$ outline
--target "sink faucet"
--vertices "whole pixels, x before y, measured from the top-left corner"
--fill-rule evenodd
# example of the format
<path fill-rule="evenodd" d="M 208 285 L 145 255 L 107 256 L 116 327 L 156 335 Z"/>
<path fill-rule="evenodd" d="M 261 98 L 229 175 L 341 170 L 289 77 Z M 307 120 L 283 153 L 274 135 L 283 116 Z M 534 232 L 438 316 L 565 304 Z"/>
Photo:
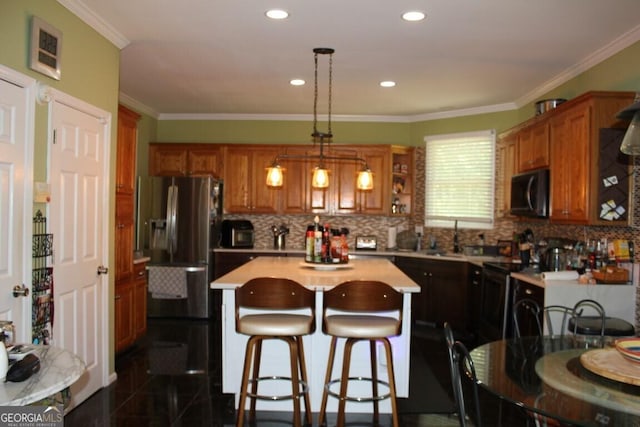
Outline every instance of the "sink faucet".
<path fill-rule="evenodd" d="M 453 245 L 453 252 L 455 253 L 459 253 L 460 249 L 459 247 L 458 236 L 458 222 L 456 219 L 454 225 Z"/>

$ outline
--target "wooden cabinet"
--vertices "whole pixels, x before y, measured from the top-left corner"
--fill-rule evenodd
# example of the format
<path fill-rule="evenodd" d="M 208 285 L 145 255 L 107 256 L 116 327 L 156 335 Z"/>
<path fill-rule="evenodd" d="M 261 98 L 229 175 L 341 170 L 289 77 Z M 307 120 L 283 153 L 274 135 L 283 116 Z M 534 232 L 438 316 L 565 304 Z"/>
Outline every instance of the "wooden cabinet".
<path fill-rule="evenodd" d="M 139 266 L 134 266 L 133 258 L 134 248 L 134 198 L 137 133 L 137 122 L 139 115 L 123 106 L 119 106 L 118 123 L 118 136 L 116 156 L 116 197 L 114 242 L 115 262 L 114 266 L 115 290 L 114 310 L 115 348 L 116 352 L 123 350 L 134 342 L 146 329 L 146 276 L 138 278 Z M 139 302 L 141 286 L 145 289 L 143 305 Z M 144 263 L 142 267 L 144 273 Z"/>
<path fill-rule="evenodd" d="M 133 313 L 132 318 L 134 341 L 146 333 L 147 325 L 147 278 L 146 263 L 139 263 L 134 265 L 134 278 L 132 282 Z"/>
<path fill-rule="evenodd" d="M 116 169 L 116 191 L 119 193 L 133 194 L 135 185 L 136 158 L 137 138 L 137 123 L 140 118 L 140 115 L 119 104 L 118 111 L 118 133 L 117 140 L 116 161 L 118 166 Z"/>
<path fill-rule="evenodd" d="M 146 263 L 137 263 L 134 268 L 134 276 L 132 280 L 120 281 L 116 283 L 115 290 L 114 310 L 115 348 L 116 353 L 126 349 L 146 333 L 147 325 L 147 284 Z"/>
<path fill-rule="evenodd" d="M 261 146 L 228 146 L 224 155 L 225 166 L 224 185 L 224 209 L 226 213 L 277 213 L 276 203 L 279 192 L 283 190 L 266 186 L 266 168 L 271 165 L 278 152 L 276 148 L 268 148 Z"/>
<path fill-rule="evenodd" d="M 633 93 L 623 92 L 589 92 L 562 105 L 550 119 L 551 162 L 550 167 L 550 202 L 551 206 L 550 221 L 559 223 L 611 225 L 615 224 L 626 225 L 627 219 L 616 221 L 604 220 L 600 218 L 601 207 L 598 201 L 598 194 L 600 186 L 600 163 L 601 159 L 600 130 L 604 128 L 625 127 L 615 117 L 617 112 L 633 101 Z M 629 194 L 628 182 L 625 188 L 620 188 L 624 193 Z M 616 152 L 620 148 L 612 145 L 610 149 Z M 628 211 L 629 205 L 623 207 Z"/>
<path fill-rule="evenodd" d="M 588 222 L 589 216 L 589 177 L 590 161 L 589 138 L 588 134 L 590 118 L 590 107 L 587 103 L 555 117 L 552 121 L 551 130 L 554 143 L 552 149 L 552 165 L 550 173 L 550 197 L 552 201 L 550 215 L 551 219 L 575 223 Z"/>
<path fill-rule="evenodd" d="M 378 214 L 388 213 L 389 209 L 388 205 L 389 171 L 390 152 L 388 146 L 340 146 L 336 149 L 344 151 L 344 156 L 355 156 L 364 159 L 373 173 L 373 190 L 358 190 L 357 185 L 357 176 L 363 166 L 361 163 L 347 160 L 336 160 L 331 164 L 330 184 L 327 190 L 331 214 L 344 214 L 355 213 Z"/>
<path fill-rule="evenodd" d="M 522 129 L 518 134 L 518 150 L 517 157 L 518 173 L 536 169 L 544 168 L 549 166 L 549 124 L 548 120 L 538 120 L 532 124 Z"/>
<path fill-rule="evenodd" d="M 397 257 L 395 262 L 397 267 L 419 284 L 421 288 L 421 292 L 412 296 L 412 311 L 413 321 L 426 323 L 441 326 L 445 322 L 449 322 L 454 330 L 467 331 L 468 317 L 467 307 L 468 301 L 467 262 L 443 261 L 405 257 Z"/>
<path fill-rule="evenodd" d="M 498 191 L 496 197 L 496 213 L 497 217 L 506 217 L 510 216 L 511 200 L 511 178 L 516 173 L 517 147 L 518 138 L 516 133 L 509 133 L 511 134 L 501 135 L 497 145 L 497 152 L 498 166 L 496 169 L 496 178 Z"/>
<path fill-rule="evenodd" d="M 512 156 L 510 145 L 517 141 L 517 172 L 548 167 L 550 171 L 550 221 L 556 223 L 602 225 L 626 225 L 628 215 L 616 221 L 600 219 L 601 206 L 599 200 L 601 174 L 603 170 L 601 159 L 615 158 L 618 148 L 613 143 L 605 146 L 600 142 L 600 130 L 611 128 L 625 128 L 627 124 L 616 119 L 616 113 L 631 103 L 634 97 L 633 92 L 588 92 L 562 104 L 547 113 L 533 118 L 501 134 L 500 154 L 505 158 Z M 504 188 L 503 202 L 498 195 L 498 214 L 508 212 L 508 192 L 507 175 L 508 165 L 503 163 L 505 171 L 500 180 Z M 625 180 L 618 188 L 625 195 L 629 194 L 629 181 Z M 623 196 L 624 210 L 629 211 L 628 198 Z M 603 150 L 614 150 L 613 154 Z"/>
<path fill-rule="evenodd" d="M 222 147 L 215 144 L 184 144 L 162 143 L 153 143 L 149 145 L 149 174 L 152 176 L 207 176 L 222 177 Z"/>
<path fill-rule="evenodd" d="M 414 147 L 394 146 L 391 149 L 392 156 L 391 163 L 391 199 L 389 204 L 391 206 L 390 215 L 411 215 L 413 208 L 413 197 L 415 189 L 414 174 Z"/>
<path fill-rule="evenodd" d="M 149 174 L 153 176 L 211 175 L 224 178 L 224 213 L 343 214 L 390 215 L 393 202 L 397 197 L 404 214 L 409 215 L 413 209 L 414 175 L 413 147 L 393 147 L 389 145 L 333 145 L 325 155 L 363 158 L 373 173 L 373 190 L 357 190 L 357 176 L 363 164 L 352 160 L 327 160 L 326 165 L 330 172 L 330 186 L 326 189 L 315 189 L 311 187 L 312 168 L 317 164 L 317 158 L 305 159 L 306 155 L 319 156 L 319 148 L 305 145 L 281 145 L 273 146 L 242 144 L 203 144 L 151 143 L 149 150 Z M 280 164 L 285 168 L 283 185 L 280 189 L 266 186 L 266 169 L 280 153 L 290 155 L 291 159 L 283 159 Z M 398 162 L 398 170 L 392 175 L 391 163 Z M 397 190 L 392 198 L 392 187 Z"/>
<path fill-rule="evenodd" d="M 115 339 L 115 353 L 119 352 L 125 349 L 134 342 L 133 319 L 133 287 L 131 282 L 124 282 L 116 283 L 115 289 L 114 310 L 114 321 L 115 329 L 114 333 Z"/>

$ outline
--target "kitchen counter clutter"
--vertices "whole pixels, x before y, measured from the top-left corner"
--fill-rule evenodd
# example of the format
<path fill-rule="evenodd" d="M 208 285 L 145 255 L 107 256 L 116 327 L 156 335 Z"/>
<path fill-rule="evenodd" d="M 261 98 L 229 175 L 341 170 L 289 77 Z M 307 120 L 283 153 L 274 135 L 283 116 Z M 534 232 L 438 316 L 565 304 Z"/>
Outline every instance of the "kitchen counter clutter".
<path fill-rule="evenodd" d="M 420 287 L 387 259 L 356 259 L 333 269 L 325 270 L 326 266 L 321 267 L 306 263 L 301 257 L 274 256 L 260 256 L 218 278 L 211 283 L 211 288 L 222 290 L 222 380 L 224 393 L 239 393 L 242 374 L 242 358 L 237 355 L 246 346 L 247 336 L 235 332 L 235 289 L 254 277 L 277 276 L 291 279 L 316 292 L 316 317 L 320 323 L 322 316 L 322 292 L 348 280 L 382 280 L 403 293 L 403 319 L 401 336 L 391 338 L 398 397 L 407 397 L 409 389 L 409 365 L 411 322 L 411 295 L 420 291 Z M 311 406 L 314 412 L 319 411 L 329 347 L 330 338 L 322 333 L 321 327 L 317 327 L 316 332 L 303 338 L 308 371 Z M 263 359 L 260 376 L 280 375 L 290 370 L 288 358 L 282 358 L 285 344 L 276 340 L 263 343 Z M 351 375 L 369 377 L 369 357 L 368 346 L 355 346 L 353 350 Z M 261 401 L 256 402 L 258 410 L 290 411 L 291 402 L 285 400 L 262 405 Z M 370 393 L 370 383 L 349 385 L 354 395 Z M 369 405 L 347 403 L 347 412 L 367 412 L 372 409 Z M 379 374 L 384 381 L 386 369 L 384 357 L 379 356 Z M 381 412 L 390 412 L 389 400 L 384 400 L 380 407 Z M 328 408 L 329 412 L 337 412 L 337 402 L 331 398 Z M 278 394 L 276 390 L 265 388 L 264 394 Z M 335 356 L 341 361 L 342 355 L 340 349 Z"/>

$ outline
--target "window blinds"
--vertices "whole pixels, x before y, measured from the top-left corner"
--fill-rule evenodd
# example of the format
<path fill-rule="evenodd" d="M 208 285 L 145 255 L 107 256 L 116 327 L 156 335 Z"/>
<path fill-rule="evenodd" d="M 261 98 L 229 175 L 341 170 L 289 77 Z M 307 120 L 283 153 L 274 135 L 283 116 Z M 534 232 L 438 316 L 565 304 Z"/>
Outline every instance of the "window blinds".
<path fill-rule="evenodd" d="M 462 228 L 471 228 L 488 229 L 493 227 L 495 158 L 495 130 L 477 132 L 431 136 L 426 137 L 425 216 L 425 225 L 439 227 L 453 227 L 454 221 L 458 220 L 458 226 Z"/>

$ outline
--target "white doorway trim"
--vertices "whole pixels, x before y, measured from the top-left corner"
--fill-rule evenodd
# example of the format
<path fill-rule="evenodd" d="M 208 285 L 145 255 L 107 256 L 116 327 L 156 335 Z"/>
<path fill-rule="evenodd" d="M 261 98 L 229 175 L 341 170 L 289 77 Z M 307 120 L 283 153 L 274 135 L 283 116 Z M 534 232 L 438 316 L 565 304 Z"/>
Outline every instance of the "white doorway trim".
<path fill-rule="evenodd" d="M 22 232 L 25 242 L 21 256 L 22 258 L 24 285 L 31 290 L 32 286 L 32 245 L 32 218 L 34 213 L 33 194 L 34 135 L 35 129 L 35 102 L 36 80 L 0 64 L 0 78 L 25 90 L 27 98 L 25 124 L 25 153 L 23 197 L 21 201 L 25 218 Z M 32 324 L 32 305 L 31 298 L 25 298 L 26 302 L 23 312 L 22 318 L 17 321 L 18 325 L 22 325 L 17 331 L 16 342 L 31 342 L 32 336 L 31 330 Z"/>

